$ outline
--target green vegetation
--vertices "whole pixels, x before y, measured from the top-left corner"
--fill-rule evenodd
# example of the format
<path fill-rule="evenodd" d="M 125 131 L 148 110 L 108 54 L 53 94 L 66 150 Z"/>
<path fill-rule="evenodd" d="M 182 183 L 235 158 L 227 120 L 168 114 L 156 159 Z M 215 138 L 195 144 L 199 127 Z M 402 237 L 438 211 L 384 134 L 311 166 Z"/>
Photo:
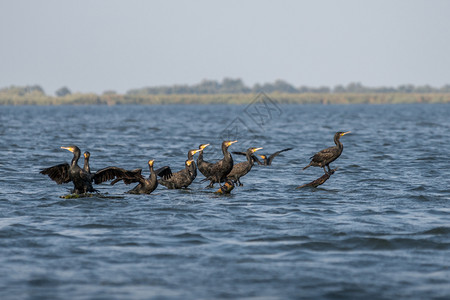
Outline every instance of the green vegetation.
<path fill-rule="evenodd" d="M 296 88 L 285 82 L 279 80 L 272 84 L 256 85 L 252 88 L 246 87 L 240 79 L 224 79 L 221 83 L 214 81 L 206 81 L 192 86 L 182 85 L 162 87 L 153 87 L 131 90 L 124 94 L 118 94 L 113 91 L 105 91 L 102 95 L 93 94 L 71 93 L 68 87 L 62 87 L 56 91 L 56 96 L 46 95 L 43 89 L 38 85 L 21 87 L 13 86 L 0 89 L 0 105 L 114 105 L 137 104 L 147 105 L 158 104 L 247 104 L 254 100 L 260 92 L 264 92 L 269 97 L 280 103 L 313 104 L 357 104 L 361 103 L 374 104 L 409 103 L 450 103 L 450 85 L 446 85 L 440 88 L 435 88 L 428 86 L 420 86 L 404 85 L 397 88 L 384 87 L 378 88 L 367 88 L 358 83 L 352 83 L 346 86 L 337 86 L 332 90 L 326 87 L 312 88 L 304 87 Z"/>

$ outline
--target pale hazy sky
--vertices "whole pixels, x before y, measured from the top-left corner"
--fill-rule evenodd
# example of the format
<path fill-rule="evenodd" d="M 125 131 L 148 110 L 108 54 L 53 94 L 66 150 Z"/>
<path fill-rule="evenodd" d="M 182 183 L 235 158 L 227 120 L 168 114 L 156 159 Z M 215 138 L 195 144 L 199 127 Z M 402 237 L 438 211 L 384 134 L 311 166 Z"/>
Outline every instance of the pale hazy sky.
<path fill-rule="evenodd" d="M 109 89 L 122 93 L 130 89 L 148 86 L 197 83 L 204 79 L 221 80 L 225 77 L 240 78 L 249 86 L 282 79 L 296 86 L 331 86 L 359 82 L 368 86 L 396 86 L 407 83 L 418 85 L 427 84 L 438 87 L 450 83 L 450 0 L 375 0 L 271 1 L 196 1 L 80 0 L 74 1 L 52 0 L 0 0 L 0 86 L 40 84 L 49 95 L 65 85 L 73 92 L 102 92 Z"/>

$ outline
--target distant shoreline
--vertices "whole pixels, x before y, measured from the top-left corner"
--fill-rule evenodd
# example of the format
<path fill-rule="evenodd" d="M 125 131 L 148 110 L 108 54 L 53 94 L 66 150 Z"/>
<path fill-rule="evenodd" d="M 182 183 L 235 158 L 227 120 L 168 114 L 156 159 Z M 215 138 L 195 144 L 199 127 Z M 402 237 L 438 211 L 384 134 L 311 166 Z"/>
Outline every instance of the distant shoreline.
<path fill-rule="evenodd" d="M 136 105 L 205 104 L 248 104 L 257 99 L 262 95 L 280 104 L 391 104 L 414 103 L 450 103 L 450 93 L 337 93 L 277 93 L 258 94 L 256 93 L 234 94 L 204 94 L 140 95 L 104 94 L 103 95 L 89 94 L 72 94 L 61 97 L 57 97 L 42 95 L 25 95 L 21 96 L 15 95 L 0 95 L 0 105 L 11 105 L 15 106 L 26 105 L 123 105 L 131 104 Z"/>

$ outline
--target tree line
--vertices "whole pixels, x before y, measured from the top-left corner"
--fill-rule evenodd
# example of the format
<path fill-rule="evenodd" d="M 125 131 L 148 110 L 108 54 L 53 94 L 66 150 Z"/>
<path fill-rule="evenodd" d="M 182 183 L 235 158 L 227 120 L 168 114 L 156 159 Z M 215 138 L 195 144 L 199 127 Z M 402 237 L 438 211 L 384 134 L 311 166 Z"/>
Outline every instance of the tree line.
<path fill-rule="evenodd" d="M 437 93 L 450 93 L 450 83 L 441 87 L 433 87 L 429 85 L 421 85 L 417 86 L 410 84 L 400 85 L 396 87 L 367 87 L 358 82 L 350 83 L 346 85 L 338 85 L 332 88 L 326 86 L 314 87 L 304 86 L 296 87 L 289 83 L 283 80 L 277 80 L 272 83 L 256 84 L 251 87 L 245 85 L 242 79 L 225 78 L 221 82 L 214 80 L 204 80 L 197 84 L 189 85 L 185 84 L 183 85 L 157 86 L 132 89 L 126 92 L 125 95 L 130 96 L 161 95 L 209 95 L 232 94 L 253 94 L 262 92 L 269 93 L 304 94 L 309 94 L 313 93 L 320 94 L 343 94 L 354 93 L 358 94 L 389 93 L 424 94 Z M 0 89 L 0 96 L 32 96 L 39 97 L 48 96 L 40 85 L 28 85 L 26 86 L 11 86 Z M 69 88 L 64 86 L 55 91 L 56 97 L 64 97 L 72 94 Z M 104 95 L 114 95 L 117 93 L 109 89 L 102 94 Z"/>
<path fill-rule="evenodd" d="M 163 86 L 147 87 L 129 90 L 126 95 L 155 95 L 186 94 L 237 94 L 258 93 L 262 92 L 269 93 L 290 93 L 294 94 L 301 93 L 450 93 L 450 83 L 439 88 L 433 87 L 429 85 L 423 85 L 417 86 L 410 84 L 400 85 L 396 87 L 367 87 L 358 82 L 349 83 L 348 85 L 338 85 L 333 88 L 325 86 L 315 87 L 303 86 L 297 87 L 283 80 L 277 80 L 272 83 L 256 84 L 252 87 L 246 86 L 241 79 L 224 78 L 221 82 L 213 80 L 204 80 L 198 84 L 190 85 L 179 85 Z"/>

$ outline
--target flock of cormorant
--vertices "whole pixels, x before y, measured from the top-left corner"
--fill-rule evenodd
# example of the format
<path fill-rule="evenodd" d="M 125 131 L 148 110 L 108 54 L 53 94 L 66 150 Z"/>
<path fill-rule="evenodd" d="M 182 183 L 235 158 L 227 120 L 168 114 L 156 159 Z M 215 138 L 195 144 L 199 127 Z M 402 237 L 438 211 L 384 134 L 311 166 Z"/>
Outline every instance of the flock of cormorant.
<path fill-rule="evenodd" d="M 223 158 L 215 163 L 204 161 L 203 156 L 203 150 L 210 144 L 201 144 L 198 149 L 189 150 L 185 166 L 182 170 L 174 173 L 168 165 L 154 170 L 154 160 L 148 160 L 150 175 L 146 179 L 142 174 L 142 169 L 127 170 L 113 166 L 101 169 L 91 174 L 89 163 L 90 153 L 85 151 L 83 168 L 78 167 L 78 162 L 81 156 L 81 150 L 75 145 L 60 148 L 73 152 L 73 157 L 70 164 L 64 163 L 41 170 L 40 174 L 47 175 L 58 184 L 73 182 L 74 187 L 72 194 L 84 194 L 96 192 L 91 183 L 99 184 L 108 181 L 113 185 L 121 181 L 127 185 L 137 183 L 135 187 L 127 192 L 131 194 L 151 194 L 160 184 L 170 189 L 176 189 L 187 188 L 197 176 L 197 168 L 205 178 L 200 182 L 209 181 L 208 187 L 213 188 L 215 183 L 219 183 L 220 187 L 216 193 L 222 194 L 229 193 L 237 185 L 242 186 L 240 178 L 249 173 L 255 163 L 266 166 L 270 165 L 275 157 L 281 153 L 293 149 L 289 148 L 278 151 L 270 155 L 260 155 L 262 162 L 253 153 L 264 148 L 248 148 L 246 152 L 232 152 L 237 155 L 246 155 L 247 161 L 234 164 L 232 156 L 228 150 L 229 147 L 238 141 L 222 141 L 222 148 Z M 313 166 L 322 167 L 325 173 L 324 178 L 328 179 L 330 175 L 334 173 L 330 168 L 329 164 L 335 160 L 341 155 L 343 148 L 340 138 L 349 132 L 337 132 L 334 137 L 335 146 L 321 150 L 311 157 L 311 162 L 304 169 Z M 194 156 L 198 152 L 197 164 L 194 160 Z"/>

